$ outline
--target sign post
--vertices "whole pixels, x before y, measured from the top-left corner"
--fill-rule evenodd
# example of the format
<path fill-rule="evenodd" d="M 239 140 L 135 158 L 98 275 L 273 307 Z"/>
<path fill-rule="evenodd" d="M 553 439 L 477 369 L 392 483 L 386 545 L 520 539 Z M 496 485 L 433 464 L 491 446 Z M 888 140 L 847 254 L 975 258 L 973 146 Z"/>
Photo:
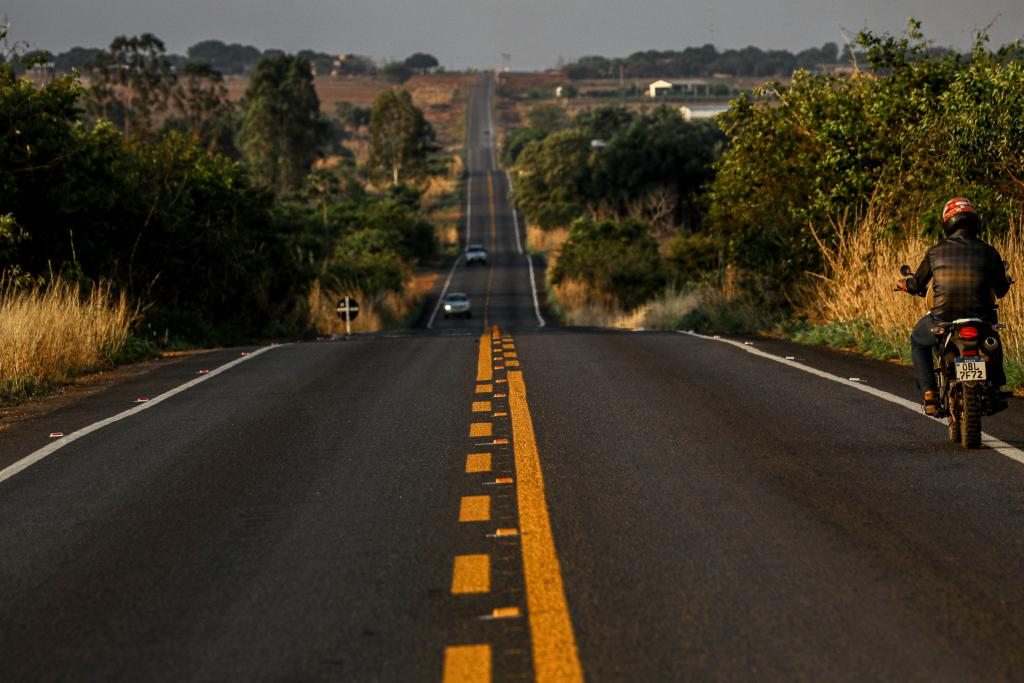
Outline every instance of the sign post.
<path fill-rule="evenodd" d="M 351 321 L 357 317 L 359 312 L 359 306 L 357 301 L 353 297 L 345 296 L 338 302 L 337 309 L 338 315 L 345 321 L 346 331 L 346 338 L 349 338 L 351 333 Z"/>

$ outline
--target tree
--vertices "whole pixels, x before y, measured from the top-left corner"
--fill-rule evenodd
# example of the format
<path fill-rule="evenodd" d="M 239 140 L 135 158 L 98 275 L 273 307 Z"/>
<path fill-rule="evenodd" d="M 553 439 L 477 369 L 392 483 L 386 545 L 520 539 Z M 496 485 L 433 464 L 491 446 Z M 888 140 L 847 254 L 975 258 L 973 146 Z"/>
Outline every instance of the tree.
<path fill-rule="evenodd" d="M 260 50 L 254 47 L 237 44 L 228 45 L 218 40 L 208 40 L 197 43 L 187 50 L 189 61 L 207 64 L 220 73 L 237 74 L 243 73 L 256 64 L 261 58 Z"/>
<path fill-rule="evenodd" d="M 597 291 L 616 300 L 626 309 L 632 309 L 654 296 L 664 284 L 657 241 L 650 234 L 650 226 L 632 218 L 618 223 L 610 220 L 594 221 L 582 219 L 573 223 L 568 238 L 554 267 L 552 279 L 555 284 L 568 280 L 583 282 Z"/>
<path fill-rule="evenodd" d="M 93 113 L 119 123 L 125 132 L 147 136 L 154 132 L 157 117 L 167 111 L 177 79 L 166 53 L 164 43 L 150 32 L 134 37 L 119 36 L 113 40 L 108 50 L 98 55 L 90 64 L 93 82 L 91 94 Z"/>
<path fill-rule="evenodd" d="M 412 75 L 412 71 L 407 65 L 402 62 L 392 62 L 385 65 L 380 72 L 385 78 L 395 83 L 401 84 L 408 80 Z"/>
<path fill-rule="evenodd" d="M 310 63 L 303 58 L 284 55 L 261 59 L 254 70 L 243 104 L 243 117 L 240 135 L 242 154 L 255 178 L 280 192 L 293 191 L 300 187 L 316 156 L 317 150 L 326 135 L 326 128 L 320 114 L 320 102 L 314 87 Z"/>
<path fill-rule="evenodd" d="M 174 101 L 182 119 L 183 127 L 189 131 L 195 140 L 199 141 L 205 146 L 212 146 L 216 141 L 214 137 L 214 128 L 219 117 L 231 108 L 227 98 L 227 91 L 221 74 L 205 63 L 186 62 L 183 68 L 181 81 L 174 92 Z"/>
<path fill-rule="evenodd" d="M 368 167 L 379 178 L 389 178 L 392 184 L 397 185 L 405 180 L 417 177 L 423 173 L 425 160 L 434 147 L 434 133 L 422 112 L 413 104 L 410 94 L 404 90 L 395 91 L 389 90 L 379 94 L 374 103 L 370 123 L 371 146 Z"/>
<path fill-rule="evenodd" d="M 418 73 L 423 73 L 431 69 L 439 67 L 439 62 L 433 55 L 420 52 L 416 52 L 405 59 L 404 62 L 405 66 Z"/>

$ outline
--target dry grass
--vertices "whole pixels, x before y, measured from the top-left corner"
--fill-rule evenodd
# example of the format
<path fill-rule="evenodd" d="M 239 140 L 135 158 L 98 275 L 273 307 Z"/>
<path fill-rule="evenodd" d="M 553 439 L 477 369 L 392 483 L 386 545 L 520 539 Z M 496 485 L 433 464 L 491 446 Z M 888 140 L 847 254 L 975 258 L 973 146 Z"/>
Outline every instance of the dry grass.
<path fill-rule="evenodd" d="M 661 330 L 675 329 L 681 319 L 701 302 L 700 294 L 668 288 L 655 298 L 631 311 L 624 310 L 610 297 L 594 290 L 582 282 L 571 280 L 550 286 L 565 323 L 569 325 L 630 329 Z"/>
<path fill-rule="evenodd" d="M 542 252 L 548 255 L 551 266 L 552 265 L 565 242 L 568 238 L 569 230 L 565 228 L 560 228 L 549 230 L 543 230 L 533 225 L 528 225 L 526 232 L 527 245 L 530 250 L 536 252 Z"/>
<path fill-rule="evenodd" d="M 887 337 L 896 346 L 906 346 L 911 328 L 932 305 L 931 294 L 924 300 L 893 291 L 900 264 L 907 264 L 915 268 L 931 244 L 915 237 L 900 241 L 881 237 L 888 222 L 884 216 L 870 214 L 851 231 L 842 222 L 836 226 L 839 238 L 835 248 L 822 247 L 828 267 L 828 277 L 820 276 L 808 311 L 815 322 L 826 324 L 833 323 L 864 322 L 866 326 L 854 329 L 854 337 L 869 335 Z M 1002 334 L 1008 362 L 1020 364 L 1024 359 L 1024 290 L 1016 284 L 1000 302 L 1000 320 L 1009 326 Z M 1005 234 L 990 241 L 1008 262 L 1010 275 L 1024 273 L 1024 215 Z M 858 338 L 858 342 L 869 342 Z"/>
<path fill-rule="evenodd" d="M 374 332 L 405 327 L 418 314 L 424 297 L 422 277 L 411 277 L 401 293 L 387 291 L 372 296 L 353 288 L 340 288 L 323 289 L 318 281 L 313 281 L 307 300 L 310 325 L 321 335 L 327 336 L 345 333 L 345 322 L 337 314 L 337 303 L 343 296 L 348 295 L 356 299 L 360 307 L 359 314 L 351 323 L 352 333 Z"/>
<path fill-rule="evenodd" d="M 129 338 L 131 325 L 137 316 L 137 310 L 130 306 L 123 295 L 114 297 L 108 285 L 97 286 L 84 298 L 77 285 L 59 281 L 46 286 L 26 288 L 15 287 L 5 276 L 0 282 L 0 399 L 9 400 L 32 394 L 49 385 L 65 383 L 74 376 L 111 365 Z"/>

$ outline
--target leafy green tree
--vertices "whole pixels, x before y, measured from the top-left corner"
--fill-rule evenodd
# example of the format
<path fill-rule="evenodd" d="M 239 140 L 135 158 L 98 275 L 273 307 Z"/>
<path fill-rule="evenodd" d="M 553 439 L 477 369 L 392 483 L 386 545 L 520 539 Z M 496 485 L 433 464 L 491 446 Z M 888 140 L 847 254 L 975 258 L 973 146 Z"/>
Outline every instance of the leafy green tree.
<path fill-rule="evenodd" d="M 313 82 L 313 77 L 309 62 L 303 58 L 284 55 L 279 55 L 260 60 L 253 73 L 242 105 L 243 115 L 240 133 L 241 151 L 252 174 L 260 182 L 280 192 L 294 191 L 300 187 L 316 156 L 318 147 L 325 138 L 326 128 L 320 116 L 320 103 Z"/>
<path fill-rule="evenodd" d="M 516 193 L 517 203 L 530 220 L 544 229 L 566 226 L 582 214 L 589 199 L 594 196 L 592 191 L 590 158 L 593 153 L 589 136 L 576 128 L 551 134 L 542 140 L 529 143 L 519 156 L 516 167 Z"/>
<path fill-rule="evenodd" d="M 626 129 L 636 119 L 636 115 L 625 107 L 604 105 L 595 108 L 582 111 L 573 119 L 573 126 L 582 129 L 594 139 L 606 141 L 610 139 L 616 134 Z"/>
<path fill-rule="evenodd" d="M 434 148 L 434 132 L 422 113 L 413 103 L 410 94 L 404 90 L 386 90 L 377 96 L 372 109 L 370 124 L 371 145 L 368 166 L 372 174 L 381 179 L 388 178 L 393 186 L 423 174 L 428 155 Z"/>

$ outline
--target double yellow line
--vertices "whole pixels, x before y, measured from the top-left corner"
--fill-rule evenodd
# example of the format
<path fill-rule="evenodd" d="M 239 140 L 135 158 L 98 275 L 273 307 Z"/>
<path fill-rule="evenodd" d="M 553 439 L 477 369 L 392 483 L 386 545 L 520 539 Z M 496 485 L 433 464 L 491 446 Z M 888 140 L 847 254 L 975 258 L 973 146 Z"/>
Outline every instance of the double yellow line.
<path fill-rule="evenodd" d="M 491 333 L 480 336 L 476 393 L 490 393 L 496 399 L 507 398 L 513 446 L 519 529 L 498 529 L 497 537 L 514 535 L 520 539 L 535 679 L 543 683 L 583 681 L 583 677 L 549 517 L 539 455 L 520 362 L 512 337 L 502 336 L 496 325 Z M 443 681 L 447 683 L 459 681 L 491 681 L 492 653 L 488 643 L 447 647 L 445 654 Z M 453 569 L 452 594 L 489 592 L 490 556 L 486 554 L 458 556 Z M 460 522 L 489 520 L 490 500 L 488 496 L 466 496 L 460 507 Z M 491 462 L 491 453 L 472 453 L 466 459 L 466 472 L 489 471 Z M 496 618 L 520 615 L 517 607 L 497 607 L 491 615 Z M 491 423 L 475 423 L 471 431 L 492 433 Z M 477 412 L 480 401 L 474 401 L 473 410 Z M 495 407 L 488 401 L 489 411 Z M 487 424 L 487 430 L 477 426 Z"/>

